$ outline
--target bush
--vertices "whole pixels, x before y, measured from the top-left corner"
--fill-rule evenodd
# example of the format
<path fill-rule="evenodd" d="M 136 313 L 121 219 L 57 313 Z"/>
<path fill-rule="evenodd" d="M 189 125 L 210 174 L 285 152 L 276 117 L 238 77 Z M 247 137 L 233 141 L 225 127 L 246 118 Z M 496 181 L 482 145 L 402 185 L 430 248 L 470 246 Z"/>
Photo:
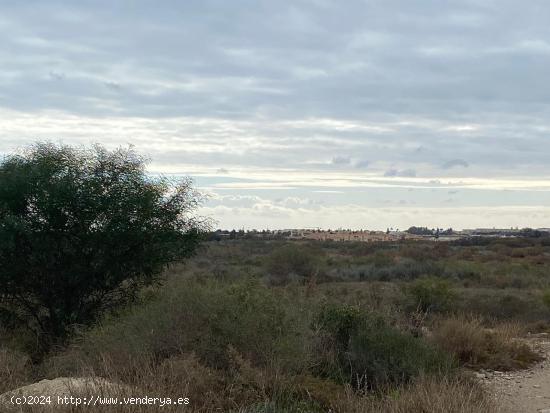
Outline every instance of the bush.
<path fill-rule="evenodd" d="M 547 289 L 543 291 L 542 296 L 542 300 L 545 306 L 547 306 L 549 310 L 550 308 L 550 289 Z"/>
<path fill-rule="evenodd" d="M 447 309 L 454 300 L 456 295 L 450 283 L 446 280 L 434 277 L 427 277 L 416 280 L 405 289 L 406 294 L 412 299 L 415 307 L 420 309 L 425 312 L 432 311 L 443 311 Z"/>
<path fill-rule="evenodd" d="M 230 347 L 255 365 L 264 366 L 270 364 L 292 366 L 299 369 L 306 357 L 305 330 L 302 315 L 286 300 L 252 279 L 232 285 L 212 280 L 201 280 L 175 279 L 160 291 L 156 299 L 148 303 L 131 308 L 128 312 L 115 319 L 108 320 L 84 335 L 79 347 L 92 358 L 89 364 L 98 364 L 98 360 L 109 358 L 114 365 L 125 366 L 133 359 L 150 360 L 155 363 L 178 354 L 194 352 L 205 366 L 222 369 L 228 369 L 231 361 L 227 351 Z"/>
<path fill-rule="evenodd" d="M 541 320 L 548 320 L 550 312 L 541 299 L 540 291 L 522 291 L 507 289 L 509 290 L 498 290 L 486 288 L 466 288 L 461 290 L 453 309 L 460 313 L 477 315 L 485 319 L 506 320 L 520 320 L 526 322 L 535 322 Z"/>
<path fill-rule="evenodd" d="M 389 384 L 397 384 L 408 381 L 413 378 L 424 374 L 448 372 L 452 365 L 451 360 L 444 354 L 436 350 L 420 339 L 379 322 L 371 322 L 359 330 L 352 338 L 350 342 L 349 361 L 352 368 L 350 372 L 353 376 L 362 378 L 363 384 L 369 387 L 379 387 Z"/>
<path fill-rule="evenodd" d="M 379 260 L 377 259 L 367 264 L 357 265 L 353 265 L 348 268 L 340 266 L 331 271 L 330 275 L 333 277 L 346 280 L 369 281 L 383 281 L 406 280 L 412 280 L 422 276 L 440 274 L 443 268 L 435 261 L 419 261 L 409 258 L 402 258 L 396 261 L 392 260 L 386 262 L 384 258 Z M 383 253 L 380 257 L 387 257 Z"/>
<path fill-rule="evenodd" d="M 479 319 L 469 320 L 455 317 L 441 321 L 433 333 L 433 341 L 442 349 L 454 355 L 461 364 L 473 368 L 482 368 L 498 370 L 511 370 L 524 368 L 541 359 L 539 355 L 534 353 L 526 344 L 515 340 L 519 330 L 516 325 L 504 324 L 490 330 L 483 327 Z"/>
<path fill-rule="evenodd" d="M 463 280 L 466 284 L 475 283 L 477 284 L 481 282 L 483 271 L 479 266 L 472 263 L 466 261 L 456 260 L 457 261 L 448 262 L 445 266 L 442 273 L 445 278 L 459 280 Z"/>
<path fill-rule="evenodd" d="M 388 325 L 384 320 L 375 315 L 362 312 L 355 306 L 327 306 L 321 312 L 317 320 L 317 327 L 321 333 L 318 343 L 318 355 L 316 367 L 317 374 L 334 379 L 342 383 L 349 383 L 356 388 L 381 388 L 389 384 L 398 384 L 403 383 L 423 374 L 435 373 L 449 371 L 452 367 L 452 360 L 443 353 L 422 340 Z"/>
<path fill-rule="evenodd" d="M 302 279 L 314 277 L 318 276 L 322 269 L 324 264 L 322 251 L 305 245 L 295 244 L 287 244 L 273 251 L 267 259 L 267 272 L 269 273 L 271 282 L 275 284 L 283 284 L 289 281 L 293 276 L 297 276 Z"/>
<path fill-rule="evenodd" d="M 187 181 L 176 185 L 165 179 L 153 179 L 146 174 L 144 160 L 131 150 L 108 151 L 98 146 L 88 150 L 39 143 L 22 154 L 7 156 L 0 165 L 0 313 L 4 322 L 14 325 L 24 324 L 35 332 L 44 350 L 55 341 L 63 341 L 76 325 L 89 325 L 104 311 L 133 299 L 141 286 L 154 283 L 167 264 L 190 256 L 199 241 L 197 222 L 188 215 L 197 205 L 198 198 Z"/>
<path fill-rule="evenodd" d="M 507 294 L 498 299 L 497 303 L 499 310 L 498 310 L 503 318 L 512 318 L 517 317 L 521 314 L 526 312 L 532 308 L 532 304 L 527 300 L 523 298 L 516 295 L 511 294 Z"/>
<path fill-rule="evenodd" d="M 377 251 L 370 257 L 369 261 L 370 261 L 376 269 L 391 266 L 394 262 L 394 258 L 390 253 L 383 251 Z"/>

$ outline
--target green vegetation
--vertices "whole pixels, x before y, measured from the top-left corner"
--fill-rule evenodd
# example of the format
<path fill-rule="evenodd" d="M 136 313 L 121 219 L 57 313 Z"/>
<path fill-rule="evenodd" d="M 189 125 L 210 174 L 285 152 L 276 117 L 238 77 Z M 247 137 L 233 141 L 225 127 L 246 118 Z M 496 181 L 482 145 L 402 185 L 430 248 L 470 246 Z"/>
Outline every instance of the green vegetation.
<path fill-rule="evenodd" d="M 495 407 L 479 387 L 468 379 L 463 369 L 522 369 L 539 360 L 539 356 L 520 340 L 525 331 L 546 331 L 550 312 L 541 298 L 550 284 L 546 276 L 550 246 L 543 246 L 536 240 L 515 240 L 514 247 L 499 240 L 480 246 L 467 246 L 426 242 L 392 244 L 316 243 L 242 240 L 207 241 L 185 265 L 173 265 L 164 272 L 164 284 L 140 288 L 135 302 L 105 316 L 73 337 L 70 344 L 51 353 L 40 363 L 32 365 L 25 351 L 23 333 L 17 329 L 5 330 L 2 341 L 2 379 L 5 390 L 46 377 L 73 376 L 97 376 L 143 389 L 151 396 L 178 397 L 183 393 L 194 401 L 190 411 L 265 412 L 409 412 L 412 405 L 420 411 L 437 411 L 444 404 L 452 412 L 495 411 Z M 510 252 L 519 249 L 537 250 L 536 261 L 533 255 Z M 274 282 L 272 274 L 283 274 L 284 282 Z M 523 277 L 524 283 L 502 281 L 514 277 Z M 387 274 L 383 278 L 366 274 Z"/>
<path fill-rule="evenodd" d="M 319 249 L 314 248 L 310 245 L 283 245 L 272 252 L 267 259 L 266 268 L 272 284 L 286 284 L 294 278 L 301 281 L 319 276 L 320 273 L 323 269 L 323 251 Z"/>
<path fill-rule="evenodd" d="M 550 289 L 547 289 L 543 291 L 542 298 L 543 303 L 550 309 Z"/>
<path fill-rule="evenodd" d="M 181 280 L 171 280 L 159 296 L 144 304 L 130 308 L 126 313 L 106 320 L 85 334 L 79 347 L 94 363 L 105 356 L 123 366 L 130 360 L 148 360 L 154 362 L 182 354 L 193 353 L 207 366 L 226 370 L 231 364 L 229 348 L 257 366 L 265 366 L 271 363 L 294 366 L 304 359 L 304 320 L 299 319 L 300 315 L 292 312 L 288 297 L 275 294 L 254 279 L 247 279 L 231 284 L 209 279 L 203 280 L 186 279 Z"/>
<path fill-rule="evenodd" d="M 455 294 L 451 286 L 450 282 L 444 279 L 439 278 L 433 277 L 420 278 L 415 280 L 406 288 L 406 292 L 411 298 L 413 300 L 414 306 L 425 312 L 432 311 L 442 311 L 449 308 L 455 296 Z"/>
<path fill-rule="evenodd" d="M 197 197 L 187 181 L 176 185 L 165 179 L 152 179 L 145 174 L 144 160 L 130 150 L 107 151 L 98 146 L 88 150 L 48 144 L 37 144 L 23 153 L 6 157 L 0 165 L 0 315 L 5 326 L 25 325 L 34 335 L 40 347 L 37 351 L 46 351 L 53 343 L 62 343 L 76 327 L 91 324 L 104 312 L 134 299 L 140 288 L 155 283 L 167 264 L 190 256 L 198 242 L 198 223 L 189 216 L 197 203 Z"/>
<path fill-rule="evenodd" d="M 450 372 L 452 365 L 451 358 L 424 341 L 387 324 L 380 316 L 362 312 L 359 308 L 347 305 L 333 306 L 323 308 L 317 321 L 320 338 L 315 353 L 319 359 L 317 368 L 319 373 L 338 382 L 351 384 L 355 388 L 367 387 L 373 389 L 379 388 L 392 384 L 404 384 L 414 378 L 430 373 Z"/>
<path fill-rule="evenodd" d="M 186 182 L 182 187 L 145 177 L 142 159 L 127 151 L 107 152 L 99 148 L 87 151 L 41 144 L 25 154 L 7 158 L 0 168 L 0 301 L 0 393 L 44 378 L 96 376 L 134 388 L 152 397 L 190 397 L 189 412 L 288 413 L 431 412 L 497 412 L 497 407 L 467 371 L 474 369 L 521 370 L 541 359 L 524 341 L 525 333 L 550 331 L 550 244 L 546 238 L 478 239 L 450 243 L 423 241 L 388 243 L 320 242 L 215 238 L 198 246 L 198 223 L 189 216 L 198 199 Z M 151 412 L 151 406 L 111 407 L 87 408 L 92 412 Z M 38 342 L 42 357 L 35 357 L 36 347 Z M 182 411 L 172 405 L 162 411 Z M 70 406 L 55 411 L 71 412 Z"/>

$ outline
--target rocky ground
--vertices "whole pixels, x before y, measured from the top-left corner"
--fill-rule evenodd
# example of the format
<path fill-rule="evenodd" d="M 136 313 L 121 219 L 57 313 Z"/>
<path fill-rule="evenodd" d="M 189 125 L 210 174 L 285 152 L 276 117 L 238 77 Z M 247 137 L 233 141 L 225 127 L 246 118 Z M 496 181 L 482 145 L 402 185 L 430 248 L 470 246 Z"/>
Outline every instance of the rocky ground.
<path fill-rule="evenodd" d="M 495 397 L 503 409 L 503 413 L 550 413 L 550 336 L 543 334 L 539 335 L 534 335 L 528 339 L 528 343 L 531 345 L 545 357 L 544 361 L 533 366 L 529 369 L 511 372 L 487 371 L 476 372 L 475 374 Z"/>

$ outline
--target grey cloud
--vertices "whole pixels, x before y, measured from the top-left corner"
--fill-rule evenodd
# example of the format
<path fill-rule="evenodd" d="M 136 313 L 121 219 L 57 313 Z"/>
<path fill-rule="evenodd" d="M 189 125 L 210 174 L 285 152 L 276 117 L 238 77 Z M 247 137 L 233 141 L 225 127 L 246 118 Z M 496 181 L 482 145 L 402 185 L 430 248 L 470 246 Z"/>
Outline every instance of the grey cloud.
<path fill-rule="evenodd" d="M 63 73 L 57 72 L 53 70 L 49 72 L 49 74 L 50 78 L 56 80 L 62 80 L 65 78 L 65 74 Z"/>
<path fill-rule="evenodd" d="M 466 168 L 469 167 L 469 163 L 466 161 L 462 159 L 455 159 L 447 161 L 442 165 L 443 170 L 444 169 L 450 169 L 456 167 L 462 167 Z"/>
<path fill-rule="evenodd" d="M 186 169 L 186 163 L 201 166 L 223 165 L 233 171 L 241 167 L 328 171 L 349 166 L 392 177 L 427 176 L 445 182 L 445 176 L 498 177 L 506 173 L 544 178 L 550 174 L 548 135 L 550 128 L 550 87 L 544 86 L 550 60 L 550 30 L 545 17 L 550 11 L 550 3 L 538 2 L 536 7 L 519 7 L 515 1 L 421 1 L 391 0 L 384 2 L 350 0 L 344 8 L 337 1 L 254 2 L 186 1 L 163 7 L 148 2 L 116 3 L 101 0 L 97 2 L 42 1 L 30 5 L 14 1 L 2 8 L 0 59 L 0 110 L 8 111 L 2 115 L 0 151 L 7 151 L 24 140 L 62 138 L 74 142 L 95 139 L 119 143 L 135 142 L 151 154 L 156 163 Z M 30 116 L 15 125 L 14 112 Z M 173 118 L 191 119 L 190 124 L 178 124 Z M 310 159 L 322 160 L 325 165 L 311 165 Z M 387 170 L 389 165 L 399 165 L 399 169 Z M 108 124 L 113 117 L 120 124 Z M 33 120 L 42 115 L 40 124 Z"/>
<path fill-rule="evenodd" d="M 348 156 L 336 156 L 332 158 L 331 163 L 335 165 L 349 165 L 351 161 L 351 158 Z"/>
<path fill-rule="evenodd" d="M 354 166 L 357 168 L 362 169 L 367 168 L 370 164 L 370 162 L 366 160 L 360 160 L 356 162 L 355 162 Z"/>
<path fill-rule="evenodd" d="M 111 81 L 108 81 L 104 82 L 104 84 L 107 88 L 115 90 L 119 90 L 121 89 L 121 85 L 119 83 Z"/>
<path fill-rule="evenodd" d="M 401 170 L 393 169 L 394 168 L 387 170 L 384 174 L 385 177 L 415 177 L 417 172 L 413 169 L 407 169 Z"/>
<path fill-rule="evenodd" d="M 550 10 L 550 6 L 541 4 L 536 8 L 517 8 L 513 2 L 458 2 L 447 0 L 412 5 L 405 1 L 388 1 L 380 8 L 373 1 L 350 1 L 344 9 L 336 2 L 254 2 L 192 1 L 161 7 L 139 1 L 131 7 L 105 2 L 40 2 L 28 7 L 14 3 L 3 10 L 5 25 L 0 29 L 6 41 L 2 48 L 3 68 L 21 70 L 20 78 L 12 83 L 8 90 L 34 89 L 33 98 L 1 103 L 28 109 L 49 108 L 54 102 L 48 97 L 53 86 L 36 83 L 36 67 L 46 67 L 77 74 L 88 97 L 111 100 L 108 92 L 92 87 L 98 76 L 129 84 L 129 93 L 117 97 L 114 103 L 124 114 L 158 116 L 189 114 L 240 117 L 258 114 L 285 117 L 325 116 L 362 118 L 369 114 L 432 114 L 451 119 L 485 110 L 489 112 L 528 113 L 549 103 L 550 91 L 539 86 L 550 60 L 547 48 L 549 37 L 544 15 Z M 68 86 L 59 92 L 58 108 L 79 113 L 90 113 L 82 91 Z"/>

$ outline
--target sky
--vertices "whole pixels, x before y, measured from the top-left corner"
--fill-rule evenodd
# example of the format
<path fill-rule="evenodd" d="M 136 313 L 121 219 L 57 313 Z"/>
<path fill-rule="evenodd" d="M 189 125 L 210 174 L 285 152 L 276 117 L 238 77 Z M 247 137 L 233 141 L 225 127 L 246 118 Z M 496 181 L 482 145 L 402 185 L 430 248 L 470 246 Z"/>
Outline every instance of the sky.
<path fill-rule="evenodd" d="M 413 226 L 466 228 L 487 227 L 550 227 L 550 3 L 546 0 L 418 0 L 330 0 L 140 1 L 42 1 L 0 2 L 0 154 L 7 154 L 38 140 L 75 145 L 103 144 L 109 148 L 131 145 L 150 159 L 149 173 L 191 177 L 207 198 L 199 213 L 212 219 L 219 228 L 272 229 L 313 227 L 328 228 L 403 229 Z"/>

